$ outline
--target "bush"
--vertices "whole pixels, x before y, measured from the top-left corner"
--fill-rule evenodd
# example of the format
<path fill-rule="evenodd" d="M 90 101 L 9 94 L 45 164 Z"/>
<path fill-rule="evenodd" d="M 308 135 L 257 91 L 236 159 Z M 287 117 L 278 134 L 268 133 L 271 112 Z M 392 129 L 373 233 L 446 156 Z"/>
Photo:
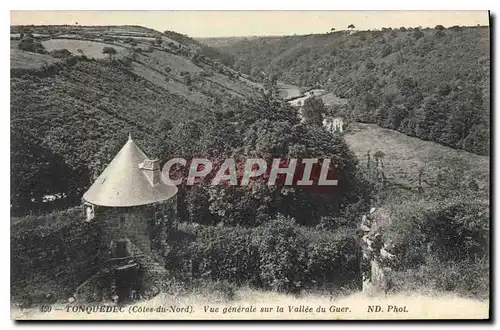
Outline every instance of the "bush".
<path fill-rule="evenodd" d="M 191 277 L 191 281 L 202 280 L 209 280 L 213 282 L 225 282 L 240 285 L 250 285 L 285 292 L 298 292 L 303 289 L 330 286 L 359 287 L 360 275 L 359 265 L 360 257 L 356 239 L 346 231 L 341 230 L 336 232 L 310 229 L 297 225 L 293 219 L 278 215 L 275 219 L 262 226 L 255 228 L 232 227 L 219 225 L 215 226 L 189 226 L 177 232 L 170 231 L 170 235 L 167 239 L 172 249 L 168 256 L 167 269 L 174 271 L 178 278 L 187 278 Z M 187 263 L 192 265 L 190 270 L 180 268 Z"/>
<path fill-rule="evenodd" d="M 414 29 L 412 34 L 414 38 L 418 40 L 419 39 L 423 37 L 424 35 L 424 34 L 420 29 L 416 28 Z"/>
<path fill-rule="evenodd" d="M 308 242 L 307 249 L 307 257 L 308 261 L 307 266 L 307 282 L 309 285 L 314 284 L 332 284 L 338 287 L 346 287 L 361 288 L 360 263 L 361 253 L 359 245 L 356 238 L 350 230 L 322 231 L 302 231 Z"/>
<path fill-rule="evenodd" d="M 280 216 L 277 219 L 268 223 L 260 229 L 262 230 L 258 236 L 258 241 L 260 260 L 260 275 L 263 285 L 271 288 L 276 291 L 295 292 L 301 289 L 305 284 L 308 263 L 307 258 L 307 242 L 304 237 L 298 230 L 294 220 Z"/>
<path fill-rule="evenodd" d="M 446 35 L 444 31 L 442 30 L 438 30 L 433 34 L 437 37 L 440 38 L 445 36 Z"/>
<path fill-rule="evenodd" d="M 247 229 L 227 227 L 216 227 L 212 226 L 204 228 L 200 231 L 192 250 L 196 266 L 194 273 L 197 277 L 214 280 L 226 280 L 238 284 L 248 282 L 257 284 L 259 275 L 259 257 L 256 245 L 252 244 L 252 231 Z"/>
<path fill-rule="evenodd" d="M 42 293 L 50 293 L 60 298 L 66 298 L 75 287 L 76 283 L 80 283 L 90 276 L 89 272 L 93 270 L 99 244 L 99 223 L 95 222 L 88 223 L 84 221 L 83 209 L 75 208 L 43 215 L 11 218 L 11 237 L 10 241 L 12 253 L 11 260 L 12 296 L 33 296 L 38 291 Z"/>
<path fill-rule="evenodd" d="M 19 42 L 18 48 L 22 50 L 37 53 L 46 53 L 46 51 L 44 47 L 41 43 L 41 42 L 31 37 L 26 37 Z"/>
<path fill-rule="evenodd" d="M 397 272 L 393 272 L 392 277 L 394 290 L 398 291 L 428 293 L 434 294 L 437 292 L 454 292 L 460 295 L 473 298 L 488 299 L 490 290 L 489 275 L 490 270 L 488 262 L 484 261 L 474 262 L 455 262 L 451 261 L 445 262 L 440 261 L 434 258 L 428 258 L 425 264 L 415 268 Z"/>
<path fill-rule="evenodd" d="M 102 52 L 104 54 L 110 55 L 109 56 L 111 60 L 114 54 L 115 56 L 117 53 L 117 52 L 115 48 L 106 46 L 107 47 L 103 47 Z"/>
<path fill-rule="evenodd" d="M 393 213 L 393 223 L 389 234 L 395 245 L 395 250 L 399 257 L 400 262 L 398 267 L 407 269 L 417 267 L 425 262 L 426 256 L 431 256 L 444 262 L 452 261 L 459 262 L 467 260 L 472 261 L 488 257 L 489 212 L 487 207 L 475 201 L 469 201 L 463 202 L 463 198 L 451 199 L 444 202 L 424 201 L 402 203 Z"/>
<path fill-rule="evenodd" d="M 57 49 L 59 50 L 54 50 L 49 54 L 52 56 L 56 58 L 66 58 L 72 56 L 72 53 L 66 49 Z"/>

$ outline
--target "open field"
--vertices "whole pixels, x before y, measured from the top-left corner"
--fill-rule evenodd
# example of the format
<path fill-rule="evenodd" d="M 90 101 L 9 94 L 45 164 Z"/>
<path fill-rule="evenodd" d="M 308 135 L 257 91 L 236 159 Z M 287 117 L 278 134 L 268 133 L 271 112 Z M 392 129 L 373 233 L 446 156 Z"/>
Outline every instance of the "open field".
<path fill-rule="evenodd" d="M 179 82 L 173 79 L 166 80 L 167 74 L 162 74 L 142 64 L 133 62 L 135 63 L 132 64 L 133 72 L 156 85 L 161 87 L 167 90 L 171 93 L 181 96 L 194 103 L 199 104 L 205 104 L 210 101 L 207 96 L 195 90 L 190 90 L 186 85 Z"/>
<path fill-rule="evenodd" d="M 59 60 L 49 55 L 23 51 L 17 48 L 18 42 L 15 42 L 15 46 L 12 46 L 12 42 L 11 44 L 10 57 L 11 69 L 34 69 L 39 68 L 43 66 L 59 62 Z"/>
<path fill-rule="evenodd" d="M 452 295 L 425 295 L 405 294 L 389 295 L 382 297 L 369 297 L 359 293 L 346 296 L 330 296 L 326 294 L 306 294 L 298 297 L 281 293 L 258 291 L 250 289 L 241 289 L 236 291 L 234 299 L 228 300 L 221 297 L 216 293 L 194 293 L 180 296 L 169 294 L 162 294 L 150 300 L 123 307 L 125 312 L 117 313 L 105 313 L 67 312 L 64 304 L 53 305 L 52 312 L 46 313 L 41 313 L 38 308 L 33 308 L 22 310 L 15 306 L 11 307 L 11 318 L 18 320 L 27 319 L 37 320 L 64 319 L 80 319 L 84 320 L 95 319 L 189 319 L 193 320 L 204 319 L 326 319 L 332 320 L 351 319 L 445 319 L 450 318 L 473 319 L 484 319 L 488 317 L 489 301 L 482 301 L 462 298 Z M 180 307 L 192 306 L 192 312 L 154 312 L 155 308 L 162 307 L 168 310 L 171 306 Z M 366 311 L 370 305 L 380 305 L 384 312 L 370 313 Z M 406 307 L 407 312 L 388 312 L 389 306 Z M 309 312 L 299 311 L 289 311 L 302 305 L 313 309 Z M 138 307 L 153 308 L 153 312 L 138 312 Z M 332 306 L 339 308 L 344 307 L 344 312 L 329 311 Z M 231 308 L 242 307 L 243 312 L 231 311 Z M 214 312 L 205 312 L 205 307 L 211 307 Z M 277 306 L 283 307 L 283 312 L 277 312 Z M 270 308 L 268 312 L 260 311 L 264 307 Z M 317 311 L 317 307 L 323 307 L 325 311 Z M 57 307 L 64 309 L 56 311 Z M 250 309 L 255 307 L 254 312 Z"/>
<path fill-rule="evenodd" d="M 108 55 L 102 53 L 102 49 L 106 46 L 116 48 L 118 55 L 127 51 L 126 48 L 114 45 L 109 45 L 109 44 L 91 41 L 82 40 L 64 39 L 50 39 L 42 42 L 43 46 L 49 51 L 61 49 L 66 49 L 75 55 L 79 54 L 77 50 L 80 48 L 87 57 L 92 57 L 97 59 L 102 58 L 107 58 Z"/>
<path fill-rule="evenodd" d="M 339 97 L 334 94 L 333 92 L 329 92 L 329 93 L 322 95 L 321 98 L 326 106 L 340 105 L 348 103 L 347 102 L 347 100 Z"/>
<path fill-rule="evenodd" d="M 158 70 L 163 71 L 169 68 L 173 71 L 171 73 L 181 77 L 181 72 L 185 71 L 191 73 L 195 73 L 203 71 L 203 69 L 199 67 L 186 58 L 181 56 L 169 53 L 164 51 L 155 50 L 151 53 L 143 54 L 139 55 L 140 60 L 144 63 L 151 67 L 153 67 Z"/>
<path fill-rule="evenodd" d="M 299 87 L 292 85 L 286 84 L 278 81 L 277 86 L 281 97 L 285 99 L 291 98 L 298 97 L 302 94 L 302 92 Z"/>
<path fill-rule="evenodd" d="M 384 169 L 389 180 L 405 184 L 416 184 L 420 168 L 425 167 L 424 177 L 431 176 L 441 167 L 447 167 L 452 160 L 462 162 L 465 167 L 465 173 L 468 178 L 473 178 L 478 182 L 480 189 L 488 190 L 489 180 L 489 157 L 447 147 L 434 142 L 426 141 L 397 132 L 392 130 L 381 128 L 374 124 L 354 124 L 352 131 L 346 134 L 345 138 L 351 148 L 359 158 L 362 166 L 366 163 L 366 155 L 369 150 L 372 155 L 379 150 L 384 153 Z"/>

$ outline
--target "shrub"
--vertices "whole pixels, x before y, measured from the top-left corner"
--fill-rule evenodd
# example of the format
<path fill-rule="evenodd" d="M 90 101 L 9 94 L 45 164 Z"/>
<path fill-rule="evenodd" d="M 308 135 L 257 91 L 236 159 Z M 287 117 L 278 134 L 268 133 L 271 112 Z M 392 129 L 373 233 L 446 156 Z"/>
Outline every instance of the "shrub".
<path fill-rule="evenodd" d="M 226 280 L 235 283 L 242 283 L 244 282 L 257 283 L 259 275 L 259 257 L 256 245 L 252 244 L 252 231 L 248 229 L 228 227 L 216 227 L 212 226 L 201 229 L 195 243 L 192 247 L 193 257 L 196 266 L 193 273 L 198 277 L 217 281 L 222 280 Z"/>
<path fill-rule="evenodd" d="M 416 28 L 414 29 L 412 34 L 414 38 L 418 40 L 419 39 L 423 37 L 424 35 L 424 33 L 418 28 Z"/>
<path fill-rule="evenodd" d="M 56 58 L 66 58 L 72 56 L 72 53 L 66 49 L 56 49 L 58 50 L 54 50 L 49 54 L 52 56 Z"/>
<path fill-rule="evenodd" d="M 439 29 L 433 34 L 437 37 L 440 38 L 445 36 L 446 34 L 443 30 Z"/>
<path fill-rule="evenodd" d="M 384 45 L 381 51 L 381 56 L 384 57 L 388 56 L 389 55 L 393 52 L 392 46 L 389 44 L 385 44 L 387 45 Z"/>
<path fill-rule="evenodd" d="M 489 213 L 486 207 L 475 201 L 463 201 L 463 197 L 438 203 L 429 201 L 407 202 L 400 205 L 393 213 L 393 223 L 390 231 L 390 235 L 395 245 L 395 251 L 400 257 L 399 268 L 415 268 L 425 262 L 426 255 L 430 255 L 444 262 L 451 261 L 477 260 L 486 257 L 488 252 Z"/>
<path fill-rule="evenodd" d="M 361 286 L 360 265 L 361 252 L 357 240 L 349 230 L 323 231 L 306 231 L 302 231 L 308 242 L 307 247 L 307 284 L 311 285 L 315 283 L 320 283 L 325 285 L 332 284 L 338 287 L 342 286 L 355 287 L 359 288 Z"/>
<path fill-rule="evenodd" d="M 488 299 L 490 287 L 489 278 L 489 265 L 487 261 L 471 262 L 466 261 L 458 262 L 451 261 L 443 262 L 431 257 L 427 259 L 427 262 L 416 268 L 408 269 L 404 271 L 394 272 L 391 277 L 396 291 L 417 292 L 423 293 L 448 292 L 452 291 L 460 295 L 475 298 Z"/>
<path fill-rule="evenodd" d="M 307 262 L 307 243 L 305 238 L 299 231 L 293 219 L 278 216 L 276 220 L 268 222 L 267 224 L 260 228 L 262 230 L 257 237 L 259 249 L 260 261 L 260 275 L 263 285 L 271 288 L 276 291 L 294 292 L 299 290 L 304 286 L 306 278 Z"/>
<path fill-rule="evenodd" d="M 452 25 L 449 29 L 455 32 L 457 32 L 462 31 L 462 27 L 461 27 L 457 25 L 453 26 Z"/>
<path fill-rule="evenodd" d="M 46 53 L 45 49 L 41 42 L 31 37 L 26 37 L 19 42 L 18 48 L 22 50 L 37 53 Z"/>
<path fill-rule="evenodd" d="M 67 62 L 65 63 L 71 66 L 75 65 L 78 61 L 79 60 L 78 57 L 74 56 L 73 56 L 66 58 L 65 62 Z"/>
<path fill-rule="evenodd" d="M 104 54 L 110 55 L 109 56 L 109 58 L 112 59 L 113 55 L 116 55 L 117 53 L 116 49 L 115 48 L 106 46 L 107 47 L 103 47 L 102 52 Z"/>
<path fill-rule="evenodd" d="M 187 278 L 191 277 L 191 281 L 206 280 L 242 285 L 246 284 L 286 292 L 297 292 L 301 289 L 330 286 L 328 285 L 359 287 L 360 276 L 359 263 L 360 258 L 356 240 L 348 230 L 324 231 L 298 226 L 293 219 L 278 215 L 275 219 L 258 228 L 250 228 L 223 226 L 198 226 L 186 225 L 184 229 L 170 230 L 167 240 L 170 245 L 170 251 L 167 257 L 167 269 L 175 273 L 177 278 Z M 191 269 L 184 268 L 185 264 L 191 264 Z"/>

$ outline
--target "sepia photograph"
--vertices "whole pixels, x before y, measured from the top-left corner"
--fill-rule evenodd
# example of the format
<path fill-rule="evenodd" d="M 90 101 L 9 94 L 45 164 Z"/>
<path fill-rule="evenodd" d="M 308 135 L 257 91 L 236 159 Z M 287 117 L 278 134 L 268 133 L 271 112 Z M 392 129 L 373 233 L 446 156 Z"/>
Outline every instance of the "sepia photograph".
<path fill-rule="evenodd" d="M 166 11 L 10 10 L 10 318 L 16 320 L 490 320 L 491 115 L 491 14 L 487 11 L 302 11 Z"/>

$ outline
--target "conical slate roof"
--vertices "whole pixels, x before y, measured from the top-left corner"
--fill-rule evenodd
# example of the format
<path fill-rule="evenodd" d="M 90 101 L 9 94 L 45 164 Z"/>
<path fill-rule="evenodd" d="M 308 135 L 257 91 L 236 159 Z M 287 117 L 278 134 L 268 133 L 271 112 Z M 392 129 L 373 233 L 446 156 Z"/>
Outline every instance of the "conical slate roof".
<path fill-rule="evenodd" d="M 148 158 L 137 146 L 130 137 L 127 142 L 106 168 L 83 196 L 83 200 L 94 205 L 112 207 L 127 207 L 143 205 L 166 200 L 174 196 L 177 192 L 177 187 L 166 185 L 161 180 L 159 184 L 153 185 L 139 165 Z"/>

